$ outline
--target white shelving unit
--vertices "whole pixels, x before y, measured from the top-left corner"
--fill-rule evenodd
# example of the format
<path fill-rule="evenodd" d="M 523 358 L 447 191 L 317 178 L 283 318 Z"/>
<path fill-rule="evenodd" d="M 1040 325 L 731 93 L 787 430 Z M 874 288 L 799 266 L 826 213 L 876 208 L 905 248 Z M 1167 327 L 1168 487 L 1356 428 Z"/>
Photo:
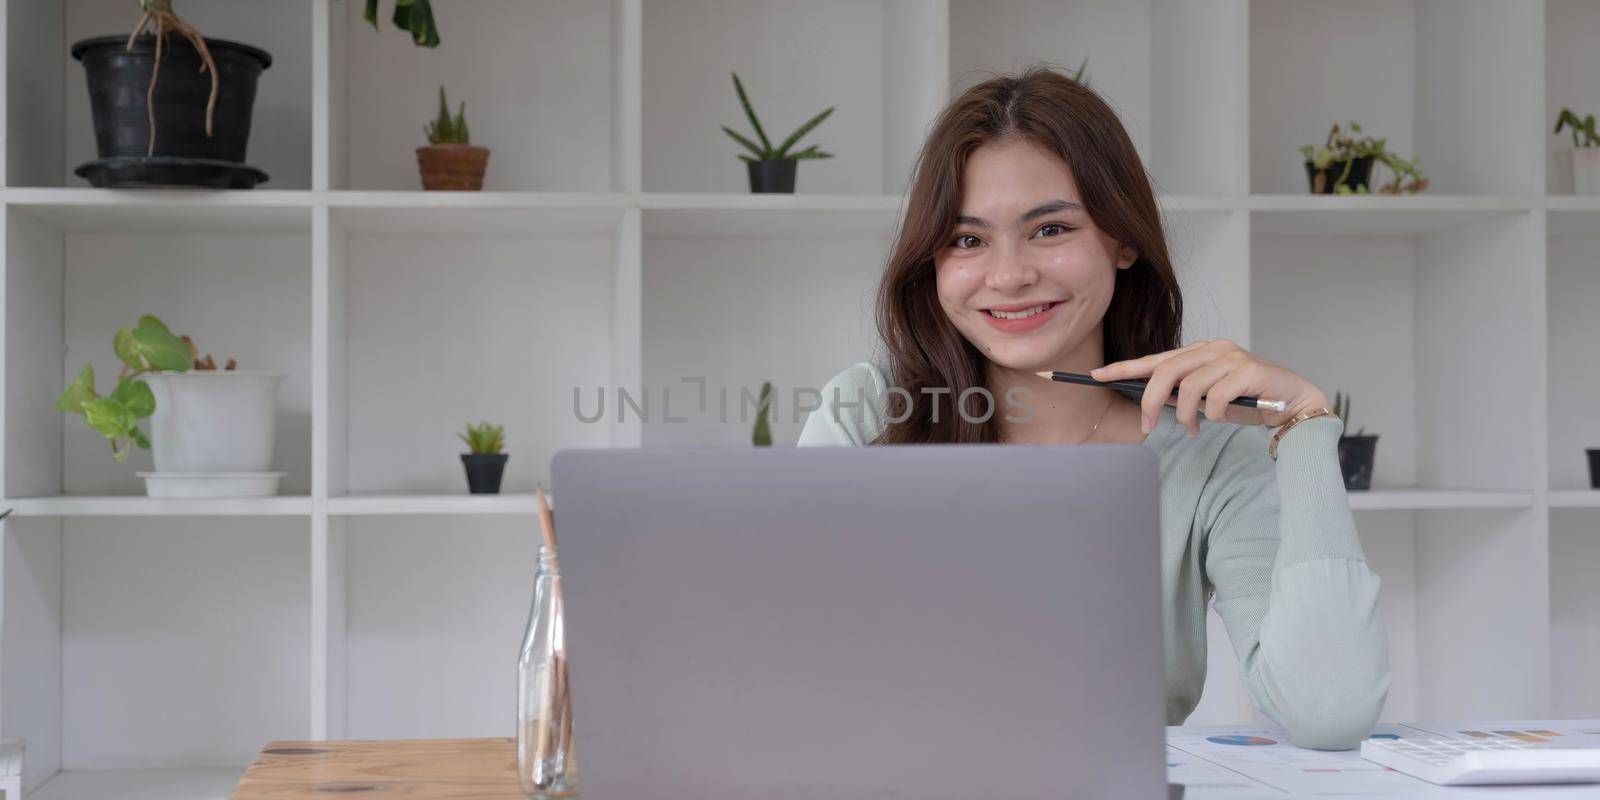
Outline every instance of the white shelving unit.
<path fill-rule="evenodd" d="M 11 508 L 0 557 L 0 737 L 28 738 L 26 781 L 35 798 L 221 797 L 262 741 L 300 738 L 510 735 L 513 655 L 529 603 L 534 544 L 531 492 L 559 448 L 743 444 L 738 390 L 777 385 L 776 439 L 791 443 L 801 427 L 793 394 L 872 354 L 871 297 L 925 126 L 954 90 L 1037 59 L 1072 68 L 1088 56 L 1090 80 L 1120 109 L 1162 195 L 1192 337 L 1227 336 L 1357 399 L 1355 424 L 1380 433 L 1375 490 L 1350 498 L 1383 589 L 1395 678 L 1385 718 L 1600 716 L 1600 491 L 1588 490 L 1582 448 L 1598 445 L 1600 200 L 1554 194 L 1549 124 L 1558 108 L 1600 106 L 1600 7 L 1578 0 L 1216 0 L 826 0 L 434 0 L 445 40 L 436 52 L 415 49 L 401 31 L 366 27 L 355 0 L 284 0 L 269 15 L 233 0 L 184 0 L 182 11 L 209 35 L 258 43 L 275 55 L 258 97 L 251 157 L 273 177 L 262 191 L 224 192 L 90 190 L 70 170 L 93 154 L 82 72 L 67 50 L 78 37 L 126 30 L 137 15 L 127 0 L 5 1 L 4 148 L 0 504 Z M 95 437 L 51 405 L 82 362 L 113 370 L 110 333 L 144 311 L 158 314 L 217 354 L 284 373 L 277 453 L 284 497 L 183 503 L 145 498 L 135 476 L 148 454 L 115 465 Z M 1351 116 L 1423 161 L 1434 187 L 1419 197 L 1308 197 L 1296 149 Z M 727 72 L 738 69 L 771 129 L 788 129 L 827 104 L 839 109 L 813 136 L 839 158 L 802 165 L 797 196 L 751 196 L 719 124 L 743 125 Z M 467 107 L 476 140 L 494 149 L 483 194 L 420 193 L 412 154 L 442 82 Z M 465 496 L 453 431 L 477 417 L 506 423 L 512 456 L 504 496 Z M 1250 718 L 1219 625 L 1211 681 L 1194 722 Z M 649 402 L 650 418 L 617 420 L 617 388 Z M 729 421 L 718 421 L 716 388 L 729 387 Z M 605 419 L 581 421 L 605 386 Z M 697 378 L 713 392 L 699 412 Z"/>

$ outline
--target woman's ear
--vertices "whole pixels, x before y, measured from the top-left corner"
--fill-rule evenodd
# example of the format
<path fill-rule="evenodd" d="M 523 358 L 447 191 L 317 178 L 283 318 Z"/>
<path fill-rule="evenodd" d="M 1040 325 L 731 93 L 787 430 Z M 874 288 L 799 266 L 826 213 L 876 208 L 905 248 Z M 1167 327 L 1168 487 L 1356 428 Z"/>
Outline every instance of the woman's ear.
<path fill-rule="evenodd" d="M 1117 268 L 1124 269 L 1131 267 L 1138 260 L 1138 255 L 1136 251 L 1129 247 L 1120 245 L 1117 254 Z"/>

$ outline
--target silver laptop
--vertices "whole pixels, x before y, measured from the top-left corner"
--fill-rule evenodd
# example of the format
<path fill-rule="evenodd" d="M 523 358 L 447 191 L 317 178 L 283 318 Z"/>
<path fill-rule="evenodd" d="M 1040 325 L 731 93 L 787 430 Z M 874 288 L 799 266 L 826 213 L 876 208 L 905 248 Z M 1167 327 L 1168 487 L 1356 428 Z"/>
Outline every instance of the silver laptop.
<path fill-rule="evenodd" d="M 1156 456 L 1147 447 L 1127 446 L 943 446 L 847 448 L 563 451 L 554 458 L 553 479 L 582 796 L 604 798 L 1153 798 L 1166 797 Z"/>

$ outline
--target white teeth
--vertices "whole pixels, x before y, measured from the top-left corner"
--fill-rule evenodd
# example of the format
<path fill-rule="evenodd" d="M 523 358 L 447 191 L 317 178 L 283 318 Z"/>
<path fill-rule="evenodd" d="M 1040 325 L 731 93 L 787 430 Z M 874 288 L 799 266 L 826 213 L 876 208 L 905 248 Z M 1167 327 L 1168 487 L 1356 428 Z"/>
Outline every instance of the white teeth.
<path fill-rule="evenodd" d="M 1040 313 L 1048 309 L 1052 305 L 1049 303 L 1045 303 L 1039 305 L 1018 311 L 1011 311 L 989 310 L 988 313 L 997 318 L 1010 320 L 1021 319 Z"/>

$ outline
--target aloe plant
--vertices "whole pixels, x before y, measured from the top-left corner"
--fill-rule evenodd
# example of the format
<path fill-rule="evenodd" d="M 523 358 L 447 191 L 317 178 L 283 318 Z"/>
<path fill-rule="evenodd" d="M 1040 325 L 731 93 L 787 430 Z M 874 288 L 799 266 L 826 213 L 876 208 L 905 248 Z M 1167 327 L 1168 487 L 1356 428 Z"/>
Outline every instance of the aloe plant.
<path fill-rule="evenodd" d="M 800 126 L 776 147 L 771 144 L 749 100 L 742 83 L 736 73 L 732 73 L 733 82 L 741 105 L 756 135 L 759 144 L 725 125 L 721 128 L 728 136 L 750 151 L 750 155 L 738 154 L 738 158 L 747 162 L 785 160 L 820 159 L 832 158 L 832 154 L 820 150 L 818 145 L 813 145 L 803 150 L 790 152 L 799 140 L 830 116 L 835 108 L 830 106 Z"/>
<path fill-rule="evenodd" d="M 415 45 L 432 48 L 438 46 L 440 39 L 430 0 L 395 0 L 394 11 L 391 19 L 395 26 L 410 33 Z M 379 0 L 366 0 L 363 17 L 375 30 L 379 29 L 378 16 Z"/>
<path fill-rule="evenodd" d="M 752 434 L 752 445 L 757 446 L 772 446 L 772 439 L 769 418 L 772 383 L 764 382 L 760 391 L 758 403 L 758 412 Z"/>
<path fill-rule="evenodd" d="M 1333 413 L 1343 421 L 1346 432 L 1350 430 L 1350 397 L 1342 392 L 1336 391 L 1333 408 Z M 1353 434 L 1348 435 L 1360 436 L 1364 434 L 1364 426 Z"/>
<path fill-rule="evenodd" d="M 437 119 L 425 125 L 425 134 L 430 144 L 470 144 L 470 134 L 464 115 L 464 100 L 460 105 L 456 116 L 452 119 L 449 110 L 445 89 L 441 84 L 439 92 L 439 109 Z"/>
<path fill-rule="evenodd" d="M 491 455 L 503 452 L 505 443 L 503 426 L 493 425 L 487 422 L 482 422 L 477 425 L 467 424 L 464 432 L 456 435 L 469 446 L 470 453 L 477 455 Z"/>
<path fill-rule="evenodd" d="M 1565 128 L 1570 128 L 1574 149 L 1600 147 L 1600 135 L 1596 131 L 1596 117 L 1591 113 L 1580 119 L 1574 112 L 1564 107 L 1559 114 L 1554 134 L 1560 134 Z"/>
<path fill-rule="evenodd" d="M 117 331 L 112 345 L 123 366 L 117 376 L 112 394 L 103 397 L 96 392 L 93 364 L 86 364 L 75 379 L 56 401 L 56 408 L 65 413 L 81 414 L 88 426 L 110 441 L 114 459 L 124 461 L 131 443 L 143 449 L 149 449 L 149 440 L 139 426 L 139 421 L 150 416 L 156 408 L 155 398 L 148 385 L 137 377 L 151 371 L 188 372 L 194 365 L 193 346 L 174 334 L 156 316 L 140 316 L 137 325 Z"/>

